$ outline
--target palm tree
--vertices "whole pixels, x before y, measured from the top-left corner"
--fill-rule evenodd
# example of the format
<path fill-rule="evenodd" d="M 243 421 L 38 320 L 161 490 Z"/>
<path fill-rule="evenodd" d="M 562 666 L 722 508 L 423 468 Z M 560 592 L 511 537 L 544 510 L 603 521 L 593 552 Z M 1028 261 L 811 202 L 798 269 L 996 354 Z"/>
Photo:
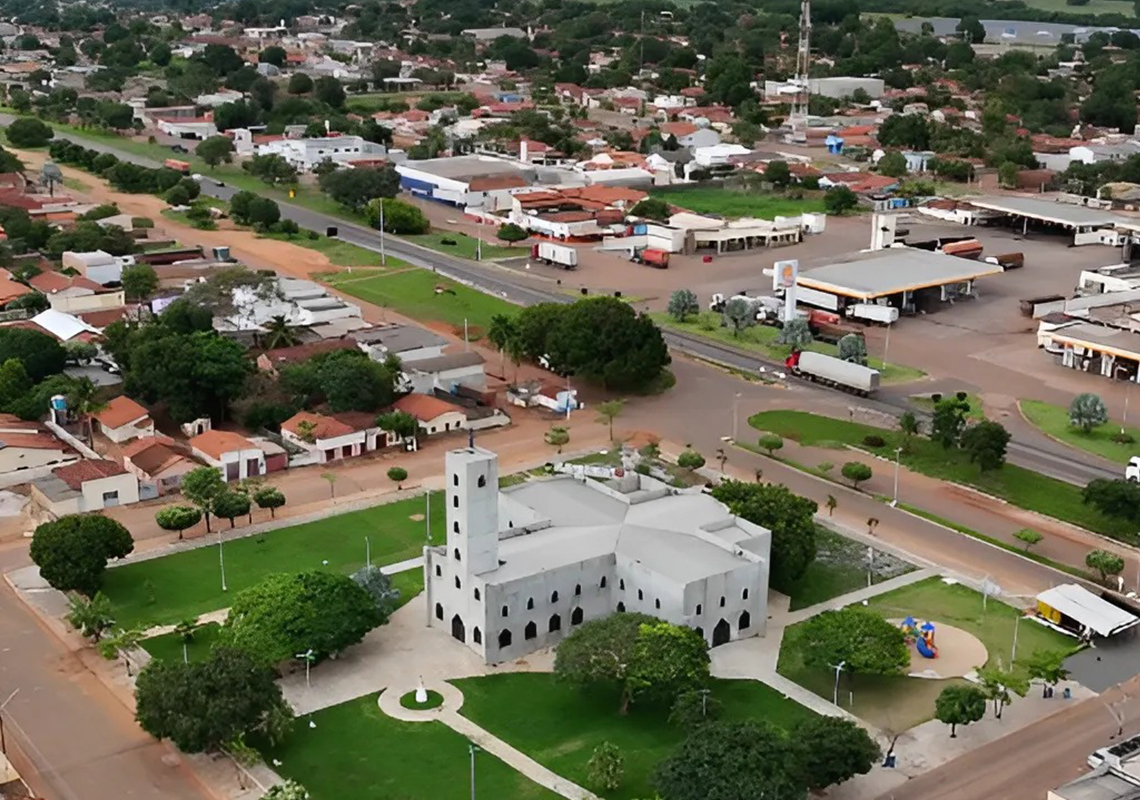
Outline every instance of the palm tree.
<path fill-rule="evenodd" d="M 500 352 L 501 360 L 501 372 L 505 373 L 505 363 L 510 342 L 516 337 L 516 327 L 513 319 L 502 314 L 497 314 L 492 317 L 486 334 L 488 339 Z"/>
<path fill-rule="evenodd" d="M 99 388 L 88 377 L 81 377 L 74 382 L 67 396 L 68 405 L 78 416 L 89 446 L 93 444 L 93 416 L 106 408 L 108 403 L 98 397 Z"/>
<path fill-rule="evenodd" d="M 299 337 L 287 321 L 285 315 L 276 315 L 263 325 L 265 332 L 263 339 L 263 346 L 268 350 L 294 346 L 300 343 Z"/>
<path fill-rule="evenodd" d="M 625 400 L 621 399 L 616 399 L 599 403 L 597 407 L 598 415 L 598 422 L 608 423 L 609 429 L 609 439 L 613 442 L 613 422 L 616 417 L 620 415 L 624 407 Z"/>
<path fill-rule="evenodd" d="M 512 336 L 506 346 L 507 353 L 515 367 L 514 381 L 517 383 L 518 379 L 518 369 L 525 356 L 525 353 L 522 341 L 519 336 Z"/>

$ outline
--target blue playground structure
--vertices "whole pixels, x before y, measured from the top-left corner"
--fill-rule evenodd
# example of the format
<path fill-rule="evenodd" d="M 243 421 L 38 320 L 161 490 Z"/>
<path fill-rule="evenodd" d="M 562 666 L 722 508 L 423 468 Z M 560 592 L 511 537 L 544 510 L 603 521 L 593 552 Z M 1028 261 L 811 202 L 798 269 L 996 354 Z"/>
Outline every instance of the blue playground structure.
<path fill-rule="evenodd" d="M 912 615 L 904 619 L 900 625 L 908 644 L 913 642 L 918 653 L 925 658 L 933 659 L 938 657 L 938 649 L 935 643 L 935 625 L 928 621 L 919 625 Z"/>

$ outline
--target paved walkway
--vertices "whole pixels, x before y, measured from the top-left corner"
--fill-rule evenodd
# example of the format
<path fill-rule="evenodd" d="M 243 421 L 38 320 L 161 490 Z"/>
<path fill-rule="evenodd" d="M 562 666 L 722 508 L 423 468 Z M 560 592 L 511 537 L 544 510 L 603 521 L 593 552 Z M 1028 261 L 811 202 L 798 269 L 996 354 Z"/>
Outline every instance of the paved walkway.
<path fill-rule="evenodd" d="M 789 612 L 779 620 L 783 627 L 791 626 L 824 612 L 843 608 L 894 590 L 937 576 L 938 572 L 928 568 L 922 568 L 881 582 L 793 612 Z"/>
<path fill-rule="evenodd" d="M 461 691 L 447 681 L 424 683 L 425 688 L 440 693 L 444 699 L 443 705 L 435 709 L 419 710 L 404 708 L 400 703 L 400 698 L 419 685 L 418 681 L 414 686 L 396 685 L 390 687 L 380 695 L 378 702 L 380 709 L 393 718 L 411 722 L 438 721 L 453 729 L 486 752 L 495 756 L 536 783 L 570 800 L 597 800 L 593 793 L 553 772 L 458 713 L 464 699 Z"/>

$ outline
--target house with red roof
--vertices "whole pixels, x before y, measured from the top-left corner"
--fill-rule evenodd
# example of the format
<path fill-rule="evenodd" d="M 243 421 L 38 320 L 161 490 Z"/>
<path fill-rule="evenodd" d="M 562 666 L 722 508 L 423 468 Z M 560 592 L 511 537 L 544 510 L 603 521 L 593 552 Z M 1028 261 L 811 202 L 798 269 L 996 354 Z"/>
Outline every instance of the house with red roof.
<path fill-rule="evenodd" d="M 188 448 L 161 434 L 157 434 L 136 439 L 124 447 L 122 451 L 124 468 L 140 481 L 140 494 L 162 496 L 179 489 L 183 476 L 201 465 L 192 459 Z"/>
<path fill-rule="evenodd" d="M 466 426 L 467 417 L 463 408 L 431 395 L 414 393 L 401 398 L 394 403 L 393 409 L 410 414 L 418 421 L 422 432 L 428 435 L 460 430 Z"/>
<path fill-rule="evenodd" d="M 110 440 L 117 443 L 123 443 L 139 437 L 153 436 L 155 427 L 147 409 L 132 399 L 123 395 L 111 399 L 104 408 L 93 415 L 99 426 L 99 430 Z"/>
<path fill-rule="evenodd" d="M 264 475 L 267 473 L 265 452 L 253 442 L 234 432 L 211 429 L 191 438 L 189 444 L 194 455 L 206 463 L 219 469 L 226 482 Z"/>
<path fill-rule="evenodd" d="M 388 444 L 388 434 L 375 424 L 376 415 L 360 412 L 351 412 L 329 415 L 302 410 L 281 424 L 282 437 L 288 442 L 313 454 L 313 463 L 327 463 L 368 453 Z"/>
<path fill-rule="evenodd" d="M 16 485 L 50 474 L 52 468 L 79 460 L 80 455 L 41 423 L 36 421 L 23 421 L 11 414 L 0 414 L 0 488 Z"/>
<path fill-rule="evenodd" d="M 139 483 L 137 478 L 117 462 L 99 459 L 81 460 L 53 468 L 51 474 L 32 481 L 30 485 L 31 500 L 51 516 L 58 517 L 69 514 L 91 512 L 139 501 Z"/>

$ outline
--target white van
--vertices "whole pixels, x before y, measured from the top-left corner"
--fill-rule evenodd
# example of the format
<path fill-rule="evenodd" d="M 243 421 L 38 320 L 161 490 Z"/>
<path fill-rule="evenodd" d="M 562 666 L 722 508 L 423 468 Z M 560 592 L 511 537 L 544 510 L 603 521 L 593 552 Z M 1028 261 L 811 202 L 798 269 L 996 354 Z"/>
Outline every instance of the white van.
<path fill-rule="evenodd" d="M 1126 468 L 1125 475 L 1126 480 L 1133 482 L 1140 482 L 1140 456 L 1133 456 L 1130 460 Z"/>

